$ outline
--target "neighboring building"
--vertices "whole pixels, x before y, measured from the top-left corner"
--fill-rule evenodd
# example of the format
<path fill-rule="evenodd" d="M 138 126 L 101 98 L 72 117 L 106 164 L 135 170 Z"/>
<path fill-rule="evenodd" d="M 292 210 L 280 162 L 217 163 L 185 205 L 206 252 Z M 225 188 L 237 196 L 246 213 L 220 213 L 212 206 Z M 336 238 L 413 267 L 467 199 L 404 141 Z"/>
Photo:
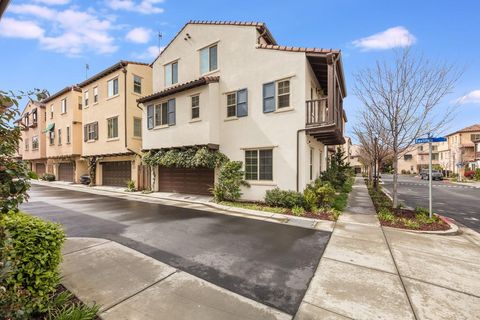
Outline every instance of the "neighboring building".
<path fill-rule="evenodd" d="M 476 169 L 480 168 L 480 137 L 478 137 L 473 141 L 475 145 L 475 169 Z"/>
<path fill-rule="evenodd" d="M 82 150 L 82 96 L 81 89 L 76 86 L 71 86 L 63 89 L 47 98 L 41 101 L 45 107 L 46 121 L 45 133 L 46 137 L 47 172 L 54 174 L 57 180 L 73 182 L 79 182 L 80 176 L 87 173 L 87 169 L 85 161 L 81 160 Z"/>
<path fill-rule="evenodd" d="M 476 160 L 475 145 L 474 141 L 480 140 L 480 124 L 476 124 L 457 131 L 448 135 L 447 135 L 450 152 L 449 162 L 451 163 L 450 170 L 462 176 L 467 166 L 471 168 L 476 165 L 477 161 Z"/>
<path fill-rule="evenodd" d="M 363 166 L 360 160 L 361 155 L 360 154 L 361 146 L 359 145 L 352 144 L 350 147 L 350 151 L 349 160 L 348 160 L 355 173 L 358 174 L 362 172 Z"/>
<path fill-rule="evenodd" d="M 275 187 L 300 191 L 326 168 L 328 147 L 346 143 L 343 135 L 346 116 L 342 106 L 346 92 L 340 51 L 327 49 L 302 48 L 278 46 L 264 23 L 220 22 L 203 22 L 191 21 L 184 26 L 153 63 L 153 93 L 138 100 L 143 106 L 143 120 L 146 125 L 143 135 L 143 149 L 151 150 L 205 146 L 223 152 L 229 159 L 243 162 L 247 180 L 252 187 L 242 189 L 244 199 L 262 200 L 266 191 Z M 155 190 L 173 192 L 208 194 L 215 180 L 216 170 L 204 168 L 192 169 L 162 167 L 158 169 Z"/>
<path fill-rule="evenodd" d="M 418 150 L 417 146 L 411 146 L 408 150 L 402 153 L 399 158 L 397 163 L 398 173 L 405 174 L 416 174 L 418 171 L 417 161 L 418 157 Z"/>
<path fill-rule="evenodd" d="M 21 155 L 23 160 L 27 161 L 30 170 L 35 172 L 41 176 L 47 172 L 46 145 L 46 139 L 44 131 L 45 127 L 45 105 L 37 101 L 29 100 L 22 113 L 21 114 L 21 118 L 17 121 L 20 125 L 22 129 L 22 140 L 20 143 L 18 154 Z"/>
<path fill-rule="evenodd" d="M 419 172 L 418 173 L 423 169 L 428 169 L 429 167 L 430 151 L 428 142 L 424 144 L 422 144 L 416 145 L 417 151 L 417 161 L 416 172 Z M 432 143 L 431 148 L 432 146 L 432 166 L 437 166 L 440 164 L 439 161 L 439 148 L 438 143 Z"/>
<path fill-rule="evenodd" d="M 78 85 L 82 90 L 82 103 L 83 107 L 82 114 L 83 136 L 82 154 L 86 161 L 85 166 L 89 163 L 96 163 L 95 173 L 96 177 L 95 183 L 99 185 L 126 186 L 129 180 L 137 181 L 137 169 L 141 162 L 142 138 L 142 111 L 135 101 L 143 95 L 149 95 L 152 91 L 152 69 L 148 64 L 126 61 L 121 61 L 93 76 Z"/>

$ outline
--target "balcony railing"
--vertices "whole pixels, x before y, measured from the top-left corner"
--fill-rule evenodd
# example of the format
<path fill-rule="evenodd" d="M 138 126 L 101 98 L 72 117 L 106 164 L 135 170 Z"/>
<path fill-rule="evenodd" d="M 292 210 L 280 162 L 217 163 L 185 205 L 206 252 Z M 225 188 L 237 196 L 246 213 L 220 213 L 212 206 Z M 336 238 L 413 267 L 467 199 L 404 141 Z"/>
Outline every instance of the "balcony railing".
<path fill-rule="evenodd" d="M 328 122 L 328 101 L 327 97 L 322 99 L 314 100 L 310 100 L 306 101 L 306 126 L 318 125 L 327 124 Z"/>
<path fill-rule="evenodd" d="M 306 124 L 307 132 L 318 140 L 326 145 L 336 145 L 344 143 L 343 130 L 343 111 L 340 104 L 337 103 L 333 108 L 328 105 L 328 97 L 315 100 L 310 100 L 306 101 Z"/>

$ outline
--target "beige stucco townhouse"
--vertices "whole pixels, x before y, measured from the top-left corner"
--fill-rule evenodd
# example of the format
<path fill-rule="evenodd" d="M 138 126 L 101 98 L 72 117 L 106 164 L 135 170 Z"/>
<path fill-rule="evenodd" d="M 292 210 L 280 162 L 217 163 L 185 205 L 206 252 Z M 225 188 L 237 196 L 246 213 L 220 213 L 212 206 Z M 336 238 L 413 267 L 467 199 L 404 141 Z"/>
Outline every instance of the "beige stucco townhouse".
<path fill-rule="evenodd" d="M 82 154 L 90 170 L 95 171 L 95 181 L 96 185 L 126 186 L 129 180 L 137 181 L 137 172 L 138 166 L 141 162 L 142 136 L 142 111 L 137 104 L 137 99 L 152 92 L 152 69 L 148 64 L 126 61 L 121 61 L 96 74 L 78 85 L 82 90 L 82 103 L 83 107 L 82 114 L 83 136 Z"/>
<path fill-rule="evenodd" d="M 29 164 L 29 169 L 41 176 L 47 172 L 46 145 L 46 139 L 44 131 L 46 122 L 45 105 L 40 102 L 32 100 L 29 100 L 21 114 L 21 117 L 17 121 L 21 128 L 22 132 L 21 136 L 22 140 L 19 145 L 18 154 Z"/>
<path fill-rule="evenodd" d="M 74 85 L 65 88 L 47 98 L 41 101 L 45 107 L 45 120 L 46 124 L 44 132 L 46 139 L 47 172 L 54 174 L 56 179 L 62 181 L 75 182 L 79 182 L 80 176 L 87 173 L 87 168 L 85 162 L 81 159 L 82 149 L 82 111 L 81 90 L 78 86 Z"/>
<path fill-rule="evenodd" d="M 229 159 L 243 162 L 247 180 L 252 187 L 242 189 L 244 199 L 262 200 L 266 191 L 275 187 L 301 191 L 325 169 L 330 146 L 341 145 L 345 142 L 343 135 L 346 118 L 342 103 L 346 93 L 340 50 L 279 46 L 264 23 L 190 21 L 178 33 L 153 63 L 153 93 L 138 100 L 143 108 L 143 149 L 152 150 L 205 146 L 223 152 Z M 169 192 L 180 192 L 208 194 L 218 174 L 218 169 L 159 167 L 154 190 Z"/>

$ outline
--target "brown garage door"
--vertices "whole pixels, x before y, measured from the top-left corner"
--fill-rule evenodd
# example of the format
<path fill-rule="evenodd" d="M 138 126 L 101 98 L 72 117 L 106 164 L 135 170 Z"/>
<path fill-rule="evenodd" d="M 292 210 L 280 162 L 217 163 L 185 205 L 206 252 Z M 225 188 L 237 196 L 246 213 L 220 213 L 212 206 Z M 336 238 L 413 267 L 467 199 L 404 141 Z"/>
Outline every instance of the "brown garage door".
<path fill-rule="evenodd" d="M 126 187 L 129 180 L 131 180 L 131 161 L 117 161 L 115 162 L 105 162 L 101 163 L 102 167 L 102 184 L 109 186 L 121 186 Z"/>
<path fill-rule="evenodd" d="M 45 164 L 43 163 L 36 163 L 35 166 L 35 171 L 39 177 L 40 176 L 41 176 L 45 174 L 46 170 Z"/>
<path fill-rule="evenodd" d="M 58 175 L 57 180 L 64 181 L 74 182 L 74 168 L 73 163 L 60 163 L 58 169 Z"/>
<path fill-rule="evenodd" d="M 164 167 L 159 167 L 159 191 L 164 192 L 172 192 L 192 194 L 211 195 L 210 188 L 212 188 L 214 183 L 214 170 L 207 168 L 186 168 Z"/>

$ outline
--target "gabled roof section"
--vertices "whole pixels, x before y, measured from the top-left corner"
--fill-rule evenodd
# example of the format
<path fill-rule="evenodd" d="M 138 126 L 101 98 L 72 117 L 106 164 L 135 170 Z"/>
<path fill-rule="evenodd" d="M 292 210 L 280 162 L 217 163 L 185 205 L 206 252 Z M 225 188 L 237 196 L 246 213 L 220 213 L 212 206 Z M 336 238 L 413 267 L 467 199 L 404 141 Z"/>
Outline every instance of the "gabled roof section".
<path fill-rule="evenodd" d="M 74 91 L 81 92 L 81 88 L 76 85 L 72 85 L 72 86 L 65 87 L 65 88 L 46 98 L 41 101 L 44 104 L 51 101 L 64 94 L 73 90 Z"/>
<path fill-rule="evenodd" d="M 448 136 L 450 136 L 459 133 L 464 133 L 480 131 L 480 124 L 476 124 L 469 126 L 452 133 L 447 135 Z"/>
<path fill-rule="evenodd" d="M 219 76 L 205 76 L 207 77 L 202 77 L 198 79 L 187 82 L 180 84 L 174 86 L 160 91 L 144 97 L 137 99 L 137 103 L 143 103 L 155 100 L 161 98 L 180 92 L 205 85 L 210 83 L 219 82 Z"/>
<path fill-rule="evenodd" d="M 135 64 L 140 65 L 151 66 L 147 63 L 138 62 L 122 60 L 117 63 L 106 69 L 96 74 L 84 81 L 77 85 L 81 88 L 98 80 L 122 68 L 123 68 L 129 64 Z"/>
<path fill-rule="evenodd" d="M 342 51 L 334 49 L 314 48 L 298 47 L 286 46 L 282 46 L 274 44 L 259 44 L 258 43 L 257 48 L 263 49 L 267 49 L 283 51 L 297 52 L 312 53 L 319 53 L 321 54 L 334 53 L 338 54 Z"/>
<path fill-rule="evenodd" d="M 264 22 L 253 22 L 231 21 L 225 21 L 191 20 L 185 24 L 177 33 L 154 60 L 150 65 L 151 67 L 162 54 L 173 42 L 183 31 L 189 24 L 206 25 L 221 25 L 238 26 L 255 27 L 259 32 L 265 41 L 269 44 L 275 45 L 277 44 L 275 40 Z"/>

